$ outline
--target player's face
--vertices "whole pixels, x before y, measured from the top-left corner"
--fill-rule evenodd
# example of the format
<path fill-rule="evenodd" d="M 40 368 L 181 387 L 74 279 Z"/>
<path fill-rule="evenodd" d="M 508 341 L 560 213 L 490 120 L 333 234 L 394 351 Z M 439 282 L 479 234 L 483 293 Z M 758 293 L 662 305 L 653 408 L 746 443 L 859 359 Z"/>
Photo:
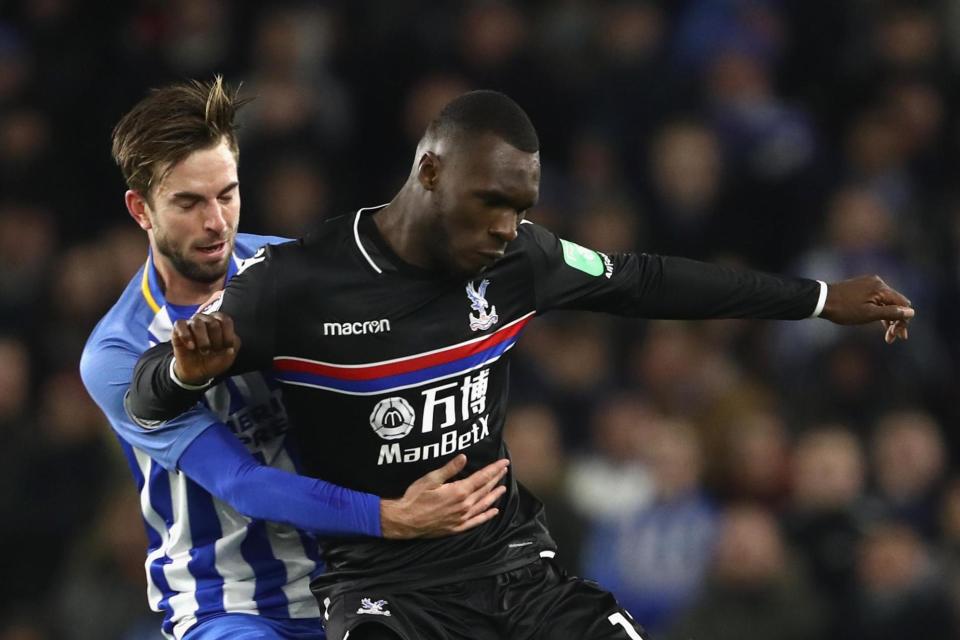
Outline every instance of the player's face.
<path fill-rule="evenodd" d="M 208 149 L 195 151 L 173 167 L 155 190 L 152 207 L 147 205 L 156 249 L 184 277 L 198 282 L 211 283 L 224 278 L 232 255 L 239 218 L 240 200 L 236 161 L 226 142 L 222 141 L 219 145 Z"/>
<path fill-rule="evenodd" d="M 460 143 L 445 160 L 435 194 L 438 215 L 436 228 L 437 237 L 433 245 L 439 253 L 438 260 L 454 273 L 472 276 L 491 266 L 504 255 L 508 243 L 516 238 L 518 227 L 528 210 L 536 203 L 539 193 L 540 165 L 539 153 L 522 152 L 495 135 L 485 135 Z"/>

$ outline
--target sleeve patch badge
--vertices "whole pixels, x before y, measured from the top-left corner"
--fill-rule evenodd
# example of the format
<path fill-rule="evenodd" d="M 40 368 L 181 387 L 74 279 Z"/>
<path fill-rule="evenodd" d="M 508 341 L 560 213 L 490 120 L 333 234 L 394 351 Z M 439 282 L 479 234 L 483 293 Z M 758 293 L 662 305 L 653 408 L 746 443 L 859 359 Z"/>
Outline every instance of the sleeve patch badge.
<path fill-rule="evenodd" d="M 603 274 L 605 270 L 604 263 L 600 256 L 597 252 L 569 241 L 561 239 L 564 260 L 568 266 L 576 269 L 593 276 L 599 276 Z"/>

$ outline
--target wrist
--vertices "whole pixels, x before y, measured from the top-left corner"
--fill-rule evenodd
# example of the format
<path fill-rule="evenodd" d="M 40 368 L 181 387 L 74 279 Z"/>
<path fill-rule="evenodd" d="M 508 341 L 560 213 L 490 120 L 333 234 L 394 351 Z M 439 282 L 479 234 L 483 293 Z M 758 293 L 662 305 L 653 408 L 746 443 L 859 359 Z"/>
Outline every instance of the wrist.
<path fill-rule="evenodd" d="M 381 536 L 384 538 L 392 538 L 396 537 L 396 532 L 394 524 L 394 514 L 396 501 L 384 499 L 380 500 L 380 514 Z"/>
<path fill-rule="evenodd" d="M 386 539 L 404 539 L 412 537 L 410 534 L 410 527 L 406 524 L 404 516 L 404 510 L 401 500 L 391 500 L 380 498 L 380 520 L 381 536 Z"/>
<path fill-rule="evenodd" d="M 185 376 L 178 365 L 176 358 L 172 358 L 171 362 L 169 372 L 171 378 L 176 385 L 188 390 L 193 391 L 203 390 L 214 380 L 212 378 L 196 381 L 190 380 L 188 376 Z"/>

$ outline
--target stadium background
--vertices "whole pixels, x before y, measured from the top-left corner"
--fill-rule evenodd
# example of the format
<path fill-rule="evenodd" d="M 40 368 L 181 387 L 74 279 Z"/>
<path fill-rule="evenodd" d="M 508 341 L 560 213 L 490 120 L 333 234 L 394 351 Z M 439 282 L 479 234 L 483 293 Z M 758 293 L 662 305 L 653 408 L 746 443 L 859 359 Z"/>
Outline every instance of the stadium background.
<path fill-rule="evenodd" d="M 508 431 L 517 474 L 545 498 L 566 565 L 605 583 L 661 638 L 814 639 L 957 638 L 960 597 L 960 477 L 957 466 L 960 246 L 960 94 L 960 3 L 792 0 L 459 2 L 397 1 L 262 3 L 192 0 L 87 3 L 76 0 L 25 0 L 0 6 L 0 640 L 159 638 L 159 619 L 146 610 L 142 570 L 144 542 L 133 486 L 105 421 L 83 391 L 76 367 L 85 337 L 144 259 L 145 237 L 124 212 L 122 181 L 109 156 L 109 132 L 119 116 L 155 85 L 221 73 L 258 99 L 244 113 L 241 144 L 242 230 L 297 235 L 329 216 L 386 201 L 405 179 L 418 135 L 441 104 L 469 87 L 502 89 L 528 109 L 542 137 L 542 199 L 531 218 L 582 244 L 607 251 L 635 250 L 679 254 L 832 280 L 875 271 L 909 296 L 919 311 L 908 343 L 885 347 L 880 328 L 840 329 L 826 323 L 656 323 L 571 314 L 542 318 L 515 353 L 515 405 Z"/>

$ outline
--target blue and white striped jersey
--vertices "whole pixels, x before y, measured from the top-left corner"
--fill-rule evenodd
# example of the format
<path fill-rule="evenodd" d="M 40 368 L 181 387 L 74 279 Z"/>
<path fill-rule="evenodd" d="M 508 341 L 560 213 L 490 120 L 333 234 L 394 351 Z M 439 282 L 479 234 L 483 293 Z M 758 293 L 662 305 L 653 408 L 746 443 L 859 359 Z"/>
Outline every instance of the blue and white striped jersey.
<path fill-rule="evenodd" d="M 88 390 L 110 421 L 136 480 L 149 543 L 145 566 L 150 607 L 164 614 L 163 631 L 169 637 L 180 638 L 200 620 L 226 612 L 257 614 L 272 618 L 317 618 L 321 615 L 308 584 L 322 569 L 314 537 L 293 527 L 248 518 L 215 497 L 178 470 L 180 456 L 190 444 L 214 422 L 224 422 L 260 462 L 286 471 L 297 472 L 296 458 L 287 447 L 287 418 L 277 383 L 259 372 L 233 377 L 206 391 L 203 406 L 149 430 L 128 418 L 123 402 L 137 360 L 150 346 L 169 340 L 175 320 L 191 316 L 197 307 L 173 305 L 165 302 L 151 255 L 115 305 L 97 325 L 87 343 L 81 361 L 81 373 Z M 238 234 L 227 279 L 264 244 L 285 242 L 284 238 Z"/>

